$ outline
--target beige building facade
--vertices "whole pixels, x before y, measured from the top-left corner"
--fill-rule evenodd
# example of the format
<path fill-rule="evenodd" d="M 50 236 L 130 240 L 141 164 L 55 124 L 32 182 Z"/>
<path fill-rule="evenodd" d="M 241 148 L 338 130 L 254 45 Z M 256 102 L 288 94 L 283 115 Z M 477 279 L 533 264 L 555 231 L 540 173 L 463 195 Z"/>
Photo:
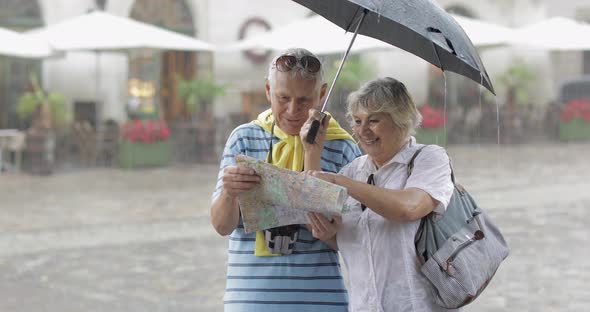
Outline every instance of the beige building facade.
<path fill-rule="evenodd" d="M 251 113 L 266 107 L 263 90 L 267 64 L 272 54 L 265 51 L 252 51 L 248 53 L 233 51 L 173 53 L 162 51 L 82 52 L 68 53 L 63 57 L 39 61 L 41 75 L 46 89 L 63 93 L 72 107 L 78 103 L 95 103 L 96 120 L 112 119 L 123 122 L 127 119 L 128 81 L 138 75 L 155 85 L 157 101 L 168 101 L 166 114 L 173 117 L 182 114 L 181 101 L 175 94 L 171 81 L 161 77 L 164 71 L 184 71 L 185 75 L 200 75 L 211 72 L 219 82 L 230 84 L 225 95 L 216 99 L 211 113 L 221 119 L 229 114 L 245 112 Z M 22 8 L 37 7 L 37 26 L 50 25 L 93 9 L 100 9 L 112 14 L 129 17 L 176 30 L 221 47 L 243 38 L 307 17 L 312 13 L 295 2 L 284 0 L 161 0 L 0 0 L 1 10 L 28 13 Z M 542 105 L 556 96 L 560 81 L 583 74 L 585 69 L 590 74 L 588 52 L 551 52 L 509 47 L 480 49 L 480 54 L 493 81 L 506 70 L 515 59 L 522 59 L 535 70 L 539 80 L 535 82 L 533 101 Z M 510 27 L 517 27 L 549 17 L 559 15 L 590 22 L 590 2 L 583 0 L 556 1 L 552 0 L 438 0 L 437 4 L 446 9 L 461 14 Z M 377 76 L 394 76 L 406 82 L 419 104 L 427 99 L 430 65 L 410 54 L 393 51 L 364 52 L 361 57 L 375 66 Z M 0 15 L 0 26 L 25 30 L 31 27 L 11 25 L 11 21 Z M 497 82 L 498 99 L 502 99 L 502 88 Z M 7 107 L 2 107 L 5 125 Z M 147 66 L 141 62 L 148 58 Z M 163 93 L 170 98 L 164 100 Z"/>

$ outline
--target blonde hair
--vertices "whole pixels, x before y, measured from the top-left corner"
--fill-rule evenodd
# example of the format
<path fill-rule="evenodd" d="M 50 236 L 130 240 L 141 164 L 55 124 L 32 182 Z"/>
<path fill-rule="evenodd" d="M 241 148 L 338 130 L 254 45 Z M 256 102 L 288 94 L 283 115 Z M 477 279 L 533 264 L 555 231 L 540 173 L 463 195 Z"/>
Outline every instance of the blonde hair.
<path fill-rule="evenodd" d="M 404 84 L 393 78 L 387 77 L 373 80 L 366 83 L 358 90 L 352 93 L 348 97 L 347 119 L 353 124 L 353 114 L 362 111 L 369 113 L 379 113 L 383 112 L 390 115 L 394 123 L 402 132 L 407 137 L 415 134 L 415 129 L 420 125 L 422 118 Z"/>

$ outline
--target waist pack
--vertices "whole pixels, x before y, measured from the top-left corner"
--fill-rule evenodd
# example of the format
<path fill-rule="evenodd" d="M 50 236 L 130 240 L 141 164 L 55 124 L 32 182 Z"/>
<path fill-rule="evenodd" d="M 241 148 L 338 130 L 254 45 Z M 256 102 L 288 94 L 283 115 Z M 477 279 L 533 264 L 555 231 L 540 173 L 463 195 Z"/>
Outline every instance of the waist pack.
<path fill-rule="evenodd" d="M 509 250 L 504 238 L 498 229 L 481 209 L 467 191 L 460 185 L 456 183 L 453 170 L 451 165 L 451 178 L 454 185 L 454 191 L 446 210 L 443 215 L 432 213 L 422 218 L 421 223 L 415 237 L 415 244 L 417 255 L 421 263 L 421 272 L 430 281 L 436 292 L 435 301 L 439 306 L 447 308 L 458 308 L 468 304 L 480 295 L 494 275 L 500 264 L 509 255 Z M 414 160 L 425 146 L 415 152 L 408 165 L 408 178 L 411 174 Z"/>

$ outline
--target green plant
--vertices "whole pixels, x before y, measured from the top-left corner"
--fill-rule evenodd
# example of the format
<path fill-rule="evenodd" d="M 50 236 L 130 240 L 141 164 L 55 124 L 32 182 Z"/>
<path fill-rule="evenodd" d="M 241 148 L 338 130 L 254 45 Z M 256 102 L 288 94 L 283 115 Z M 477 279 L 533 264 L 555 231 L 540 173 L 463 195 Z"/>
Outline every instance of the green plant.
<path fill-rule="evenodd" d="M 213 75 L 207 75 L 199 78 L 189 79 L 185 79 L 177 75 L 176 77 L 178 94 L 185 102 L 187 108 L 190 113 L 196 113 L 207 110 L 207 106 L 215 99 L 215 97 L 224 95 L 228 85 L 226 84 L 218 84 L 212 76 Z"/>
<path fill-rule="evenodd" d="M 30 81 L 32 90 L 24 93 L 19 99 L 17 107 L 17 113 L 21 119 L 38 119 L 36 124 L 41 125 L 44 127 L 50 128 L 54 125 L 58 126 L 62 125 L 68 121 L 70 116 L 68 111 L 66 108 L 66 102 L 65 98 L 62 94 L 55 92 L 46 93 L 40 86 L 37 76 L 33 74 L 30 77 Z"/>
<path fill-rule="evenodd" d="M 375 77 L 375 68 L 357 56 L 351 56 L 345 63 L 342 69 L 335 86 L 335 90 L 350 91 L 358 89 L 361 83 L 369 80 Z M 340 60 L 337 60 L 327 73 L 326 81 L 331 84 L 336 74 L 338 67 L 340 64 Z"/>
<path fill-rule="evenodd" d="M 344 121 L 346 120 L 346 99 L 349 93 L 358 89 L 361 84 L 375 77 L 375 70 L 372 64 L 364 61 L 357 55 L 353 55 L 346 60 L 330 96 L 329 100 L 328 110 L 341 124 L 346 130 L 351 131 L 349 123 Z M 325 80 L 328 84 L 328 88 L 330 88 L 340 64 L 341 59 L 337 58 L 329 68 L 329 61 L 325 62 L 328 69 Z"/>
<path fill-rule="evenodd" d="M 532 68 L 522 61 L 516 61 L 501 75 L 498 78 L 498 82 L 507 89 L 507 104 L 513 105 L 529 104 L 529 99 L 530 87 L 536 78 L 536 74 Z"/>

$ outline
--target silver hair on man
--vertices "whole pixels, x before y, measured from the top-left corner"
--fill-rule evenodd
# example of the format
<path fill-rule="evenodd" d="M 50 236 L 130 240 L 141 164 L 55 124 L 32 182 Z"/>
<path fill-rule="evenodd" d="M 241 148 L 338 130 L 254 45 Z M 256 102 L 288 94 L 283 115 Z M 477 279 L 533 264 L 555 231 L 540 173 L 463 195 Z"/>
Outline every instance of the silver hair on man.
<path fill-rule="evenodd" d="M 315 55 L 311 52 L 305 49 L 301 48 L 290 48 L 277 56 L 273 58 L 273 60 L 269 65 L 267 78 L 272 89 L 275 85 L 276 81 L 276 74 L 278 70 L 276 64 L 277 61 L 281 56 L 288 55 L 296 57 L 297 61 L 306 56 L 310 56 L 316 59 L 320 62 L 320 67 L 319 71 L 315 73 L 311 73 L 305 69 L 299 61 L 297 63 L 291 70 L 284 72 L 292 76 L 293 78 L 296 77 L 304 79 L 315 79 L 316 83 L 316 90 L 320 89 L 323 83 L 324 71 L 324 67 L 321 60 Z"/>

